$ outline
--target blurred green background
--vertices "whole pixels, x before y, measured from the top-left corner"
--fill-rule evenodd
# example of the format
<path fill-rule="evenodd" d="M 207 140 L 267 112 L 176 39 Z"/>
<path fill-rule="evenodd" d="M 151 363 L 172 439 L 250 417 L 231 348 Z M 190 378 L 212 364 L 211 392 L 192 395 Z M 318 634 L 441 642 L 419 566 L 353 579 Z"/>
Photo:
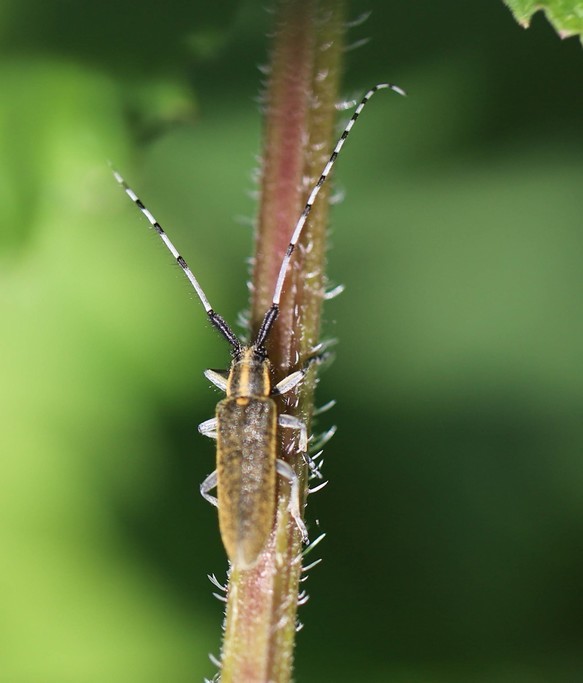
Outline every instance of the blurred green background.
<path fill-rule="evenodd" d="M 364 114 L 337 167 L 336 186 L 348 194 L 332 215 L 330 278 L 348 285 L 345 295 L 325 305 L 325 334 L 339 339 L 336 363 L 322 376 L 318 401 L 338 400 L 338 407 L 320 418 L 319 427 L 340 426 L 327 451 L 328 488 L 310 501 L 308 516 L 312 536 L 329 533 L 319 550 L 324 559 L 305 585 L 313 598 L 301 611 L 295 674 L 298 682 L 445 683 L 526 683 L 583 681 L 583 458 L 583 160 L 583 54 L 576 38 L 562 43 L 541 15 L 527 32 L 518 27 L 501 1 L 399 3 L 370 0 L 350 6 L 351 17 L 372 9 L 372 19 L 350 32 L 348 42 L 370 37 L 370 44 L 347 54 L 343 94 L 352 98 L 380 80 L 392 80 L 408 90 L 408 100 L 380 94 Z M 140 683 L 200 681 L 215 671 L 206 653 L 218 653 L 222 612 L 205 574 L 224 576 L 226 562 L 217 531 L 216 513 L 198 494 L 198 484 L 213 468 L 213 445 L 196 433 L 196 424 L 212 415 L 217 397 L 202 376 L 203 369 L 227 364 L 227 346 L 212 332 L 180 271 L 110 176 L 106 161 L 112 159 L 175 240 L 220 312 L 231 321 L 246 304 L 246 259 L 251 255 L 252 177 L 260 147 L 259 64 L 267 62 L 270 16 L 259 2 L 185 3 L 4 0 L 0 9 L 0 416 L 0 682 L 5 683 Z"/>

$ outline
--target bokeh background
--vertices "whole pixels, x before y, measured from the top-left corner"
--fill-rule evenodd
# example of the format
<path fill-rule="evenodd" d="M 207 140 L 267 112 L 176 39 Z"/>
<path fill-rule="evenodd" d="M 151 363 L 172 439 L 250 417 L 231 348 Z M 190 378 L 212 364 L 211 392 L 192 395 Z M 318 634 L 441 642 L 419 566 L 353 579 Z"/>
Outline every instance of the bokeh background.
<path fill-rule="evenodd" d="M 336 363 L 322 376 L 318 401 L 338 400 L 338 407 L 319 418 L 322 430 L 337 422 L 339 430 L 327 451 L 328 488 L 311 499 L 308 514 L 312 536 L 328 532 L 318 552 L 325 559 L 305 584 L 312 598 L 301 610 L 295 675 L 298 682 L 443 683 L 538 683 L 583 681 L 583 418 L 583 136 L 583 54 L 576 38 L 562 42 L 540 15 L 527 32 L 517 26 L 501 1 L 399 3 L 370 0 L 350 6 L 352 18 L 369 8 L 373 18 L 350 32 L 349 42 L 371 37 L 370 44 L 347 53 L 343 95 L 353 97 L 380 80 L 392 80 L 409 91 L 407 100 L 382 94 L 367 108 L 337 167 L 336 187 L 347 194 L 333 212 L 329 276 L 348 290 L 325 307 L 325 335 L 339 339 Z M 212 597 L 207 572 L 223 578 L 226 567 L 214 511 L 198 494 L 198 484 L 213 468 L 213 445 L 195 432 L 197 423 L 211 416 L 218 398 L 201 375 L 204 368 L 226 365 L 226 345 L 212 332 L 180 271 L 112 179 L 106 163 L 113 160 L 172 236 L 218 308 L 231 321 L 246 304 L 246 261 L 251 252 L 255 158 L 260 149 L 261 123 L 256 103 L 272 17 L 257 1 L 219 3 L 4 0 L 0 12 L 0 456 L 0 682 L 8 683 L 142 683 L 199 681 L 215 672 L 206 654 L 219 652 L 222 605 Z"/>

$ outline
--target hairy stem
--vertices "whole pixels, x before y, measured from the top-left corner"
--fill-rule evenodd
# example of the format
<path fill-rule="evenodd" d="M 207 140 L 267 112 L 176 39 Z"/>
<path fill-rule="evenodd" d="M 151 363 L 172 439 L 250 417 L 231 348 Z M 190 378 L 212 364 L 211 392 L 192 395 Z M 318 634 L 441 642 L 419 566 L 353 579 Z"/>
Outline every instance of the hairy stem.
<path fill-rule="evenodd" d="M 279 268 L 292 232 L 314 183 L 318 178 L 330 154 L 333 135 L 344 23 L 343 2 L 336 0 L 280 0 L 277 9 L 270 77 L 266 94 L 263 172 L 255 259 L 251 313 L 252 332 L 256 332 L 271 301 Z M 289 484 L 278 478 L 277 510 L 270 539 L 255 568 L 244 571 L 233 568 L 229 582 L 221 676 L 222 683 L 287 683 L 291 678 L 302 545 L 297 526 L 289 514 Z M 292 260 L 281 300 L 280 313 L 267 345 L 275 382 L 301 367 L 318 341 L 321 305 L 323 300 L 328 188 L 323 187 Z M 313 369 L 300 387 L 281 401 L 280 412 L 296 415 L 309 424 L 312 410 L 315 379 Z M 279 457 L 289 463 L 301 479 L 304 500 L 307 482 L 306 466 L 297 451 L 297 438 L 282 433 Z"/>

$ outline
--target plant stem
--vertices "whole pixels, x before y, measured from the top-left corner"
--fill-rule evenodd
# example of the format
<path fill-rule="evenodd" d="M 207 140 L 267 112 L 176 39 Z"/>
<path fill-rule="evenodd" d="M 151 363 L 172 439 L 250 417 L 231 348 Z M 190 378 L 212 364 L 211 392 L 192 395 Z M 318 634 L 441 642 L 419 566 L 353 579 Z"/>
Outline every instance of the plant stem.
<path fill-rule="evenodd" d="M 331 151 L 344 28 L 344 3 L 337 0 L 280 0 L 277 9 L 270 78 L 266 95 L 266 113 L 260 211 L 256 239 L 251 326 L 254 334 L 271 302 L 279 268 L 293 230 L 312 186 L 316 182 Z M 299 580 L 301 573 L 301 537 L 288 509 L 290 486 L 279 477 L 275 520 L 271 537 L 256 566 L 248 571 L 233 569 L 229 581 L 221 676 L 222 683 L 288 683 L 291 678 Z M 324 288 L 324 268 L 329 188 L 323 187 L 292 259 L 281 302 L 279 317 L 267 344 L 275 383 L 302 365 L 319 340 L 320 314 Z M 279 402 L 281 412 L 297 415 L 309 425 L 315 384 L 315 373 L 311 370 L 301 387 Z M 307 477 L 306 467 L 297 449 L 297 438 L 282 435 L 279 457 L 289 462 L 301 479 L 304 500 L 306 495 Z"/>

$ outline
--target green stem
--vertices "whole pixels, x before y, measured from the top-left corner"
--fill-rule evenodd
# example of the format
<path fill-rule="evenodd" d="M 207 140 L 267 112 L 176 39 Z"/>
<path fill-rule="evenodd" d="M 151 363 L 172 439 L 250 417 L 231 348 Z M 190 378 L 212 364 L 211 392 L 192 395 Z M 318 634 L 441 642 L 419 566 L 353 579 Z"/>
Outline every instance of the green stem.
<path fill-rule="evenodd" d="M 271 301 L 279 268 L 293 229 L 307 198 L 310 189 L 318 178 L 331 150 L 340 67 L 344 18 L 343 2 L 336 0 L 281 0 L 278 4 L 269 83 L 266 98 L 262 192 L 257 233 L 251 314 L 252 332 L 256 331 Z M 221 677 L 222 683 L 288 683 L 291 678 L 299 581 L 301 573 L 301 537 L 288 509 L 289 485 L 278 478 L 277 508 L 272 535 L 256 566 L 248 571 L 233 569 L 229 582 Z M 280 314 L 268 343 L 274 383 L 301 366 L 319 340 L 320 315 L 324 288 L 324 268 L 329 189 L 324 185 L 293 258 L 281 301 Z M 312 410 L 315 379 L 311 371 L 300 388 L 279 405 L 281 410 L 298 416 L 309 424 Z M 291 464 L 302 481 L 304 499 L 307 483 L 306 467 L 296 448 L 297 439 L 283 435 L 278 456 Z"/>

